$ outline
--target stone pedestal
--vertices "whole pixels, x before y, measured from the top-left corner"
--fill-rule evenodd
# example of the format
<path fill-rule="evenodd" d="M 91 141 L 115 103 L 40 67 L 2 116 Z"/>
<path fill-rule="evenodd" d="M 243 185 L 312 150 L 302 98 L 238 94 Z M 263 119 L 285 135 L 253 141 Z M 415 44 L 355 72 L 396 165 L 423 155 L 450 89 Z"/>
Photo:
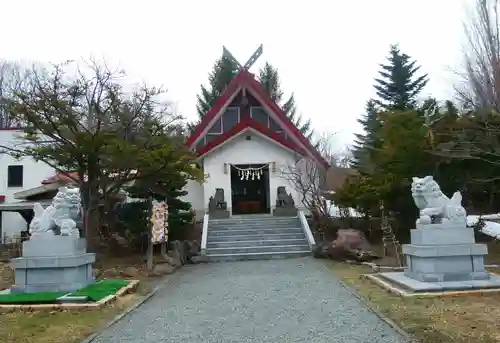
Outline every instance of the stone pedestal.
<path fill-rule="evenodd" d="M 452 226 L 444 224 L 417 225 L 417 229 L 411 231 L 411 244 L 403 245 L 403 253 L 406 257 L 407 267 L 405 271 L 405 275 L 416 280 L 424 282 L 466 281 L 471 280 L 488 280 L 490 277 L 484 267 L 484 256 L 487 255 L 487 246 L 484 244 L 476 244 L 475 241 L 473 228 Z"/>
<path fill-rule="evenodd" d="M 30 240 L 23 242 L 23 257 L 12 259 L 11 264 L 15 271 L 15 284 L 11 287 L 11 292 L 25 293 L 34 292 L 72 292 L 85 287 L 95 281 L 92 272 L 92 265 L 95 261 L 95 254 L 86 252 L 86 240 L 67 236 L 56 236 L 48 234 L 32 237 Z"/>
<path fill-rule="evenodd" d="M 294 207 L 276 207 L 273 211 L 273 215 L 276 216 L 284 216 L 293 217 L 297 216 L 297 209 Z"/>
<path fill-rule="evenodd" d="M 226 219 L 230 218 L 230 213 L 228 210 L 220 209 L 216 209 L 209 211 L 209 213 L 210 219 Z"/>
<path fill-rule="evenodd" d="M 406 259 L 406 267 L 404 273 L 395 272 L 379 274 L 383 277 L 413 291 L 432 291 L 455 290 L 500 287 L 500 279 L 495 276 L 490 276 L 484 265 L 484 257 L 487 253 L 487 245 L 475 243 L 474 229 L 454 224 L 433 224 L 417 225 L 417 229 L 411 230 L 411 244 L 403 245 L 403 253 Z"/>

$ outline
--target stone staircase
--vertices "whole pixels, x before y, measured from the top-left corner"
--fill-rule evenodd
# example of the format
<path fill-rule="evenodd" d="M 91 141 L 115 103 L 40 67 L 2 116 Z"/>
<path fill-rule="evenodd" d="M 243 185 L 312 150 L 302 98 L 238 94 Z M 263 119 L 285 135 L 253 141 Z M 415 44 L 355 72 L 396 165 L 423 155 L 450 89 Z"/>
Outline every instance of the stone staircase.
<path fill-rule="evenodd" d="M 206 260 L 211 261 L 224 261 L 280 258 L 305 256 L 311 254 L 311 250 L 304 232 L 302 228 L 298 217 L 281 217 L 248 215 L 250 216 L 233 217 L 229 219 L 223 219 L 209 220 L 208 227 L 206 255 Z"/>

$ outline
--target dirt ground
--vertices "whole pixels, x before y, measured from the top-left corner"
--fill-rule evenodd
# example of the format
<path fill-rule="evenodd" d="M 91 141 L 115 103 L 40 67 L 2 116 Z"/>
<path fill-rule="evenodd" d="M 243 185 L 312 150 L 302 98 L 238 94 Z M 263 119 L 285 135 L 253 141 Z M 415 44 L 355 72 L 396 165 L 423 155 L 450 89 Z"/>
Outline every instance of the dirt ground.
<path fill-rule="evenodd" d="M 500 330 L 497 322 L 500 317 L 500 293 L 477 296 L 449 297 L 420 299 L 414 298 L 404 298 L 389 293 L 365 278 L 361 278 L 361 274 L 372 273 L 372 269 L 366 266 L 349 264 L 329 261 L 328 263 L 334 273 L 358 291 L 358 293 L 372 305 L 413 335 L 422 343 L 487 343 L 500 342 Z M 486 264 L 500 264 L 500 242 L 489 244 L 490 253 L 487 259 Z M 500 268 L 492 268 L 492 272 L 500 273 Z"/>

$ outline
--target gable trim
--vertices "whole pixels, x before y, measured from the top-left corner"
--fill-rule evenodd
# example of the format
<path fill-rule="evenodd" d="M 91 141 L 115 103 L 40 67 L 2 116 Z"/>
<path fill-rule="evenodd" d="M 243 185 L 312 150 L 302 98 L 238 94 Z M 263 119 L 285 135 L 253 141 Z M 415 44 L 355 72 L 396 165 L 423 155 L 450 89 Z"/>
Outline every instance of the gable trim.
<path fill-rule="evenodd" d="M 249 90 L 252 94 L 262 106 L 261 106 L 265 111 L 269 117 L 276 121 L 279 126 L 280 126 L 282 131 L 286 133 L 289 138 L 293 140 L 296 144 L 300 146 L 307 152 L 307 156 L 317 161 L 317 157 L 312 153 L 307 145 L 304 145 L 302 141 L 296 137 L 296 134 L 291 130 L 287 123 L 283 121 L 281 117 L 272 109 L 268 105 L 263 99 L 261 99 L 259 94 L 255 93 L 254 89 L 249 88 Z M 291 125 L 295 128 L 295 126 L 285 115 L 285 118 L 289 121 Z M 300 135 L 303 134 L 299 131 Z M 256 105 L 252 107 L 257 107 Z"/>
<path fill-rule="evenodd" d="M 238 107 L 234 106 L 234 107 L 230 106 L 226 106 L 223 110 L 224 111 L 221 116 L 216 116 L 212 122 L 210 126 L 208 126 L 208 127 L 193 144 L 195 146 L 206 137 L 209 135 L 220 135 L 224 134 L 224 124 L 223 119 L 222 121 L 223 116 L 228 109 L 233 108 L 237 109 L 237 113 L 238 121 L 239 123 L 241 119 L 241 109 Z M 221 120 L 221 132 L 216 133 L 210 132 L 210 130 L 213 126 L 218 120 Z"/>
<path fill-rule="evenodd" d="M 229 107 L 231 103 L 236 97 L 240 92 L 243 88 L 238 86 L 235 90 L 230 89 L 227 87 L 223 94 L 212 108 L 207 114 L 204 118 L 208 116 L 208 115 L 213 109 L 218 108 L 217 112 L 212 117 L 205 126 L 202 120 L 193 134 L 189 138 L 196 137 L 191 144 L 188 139 L 187 144 L 190 146 L 195 145 L 207 134 L 210 129 L 215 123 L 223 115 L 225 110 Z M 218 104 L 219 100 L 224 99 L 224 93 L 229 90 L 235 93 L 228 94 L 227 99 L 223 104 Z M 238 107 L 238 117 L 240 120 L 241 116 L 240 109 Z M 195 135 L 200 128 L 200 131 L 197 138 Z"/>
<path fill-rule="evenodd" d="M 203 154 L 198 155 L 198 158 L 203 158 L 212 153 L 225 146 L 237 138 L 245 135 L 251 133 L 265 141 L 277 146 L 278 146 L 282 149 L 287 151 L 291 153 L 295 156 L 299 156 L 298 158 L 302 158 L 302 155 L 295 150 L 290 147 L 286 146 L 251 127 L 246 127 L 240 131 L 216 146 L 212 147 L 209 151 L 205 151 L 199 150 Z"/>
<path fill-rule="evenodd" d="M 313 147 L 311 143 L 298 129 L 290 120 L 285 114 L 281 108 L 273 101 L 269 97 L 264 91 L 262 87 L 257 80 L 250 76 L 245 79 L 245 80 L 250 87 L 249 88 L 257 94 L 253 94 L 262 104 L 267 106 L 278 118 L 282 125 L 286 127 L 292 134 L 292 136 L 299 140 L 306 150 L 312 154 L 313 159 L 320 163 L 325 167 L 329 167 L 329 163 L 323 158 L 316 148 Z"/>
<path fill-rule="evenodd" d="M 268 115 L 272 112 L 277 118 L 280 123 L 290 132 L 290 138 L 301 146 L 308 152 L 306 155 L 311 157 L 323 166 L 327 168 L 329 164 L 313 146 L 310 142 L 295 126 L 286 116 L 282 110 L 277 104 L 273 102 L 265 92 L 261 84 L 247 71 L 244 70 L 236 75 L 213 106 L 207 113 L 201 122 L 197 127 L 193 133 L 187 140 L 186 145 L 193 149 L 195 143 L 199 142 L 200 136 L 204 136 L 209 129 L 223 112 L 225 108 L 229 106 L 232 101 L 243 88 L 250 90 L 260 103 L 269 109 Z M 223 134 L 222 136 L 228 138 L 228 135 Z"/>
<path fill-rule="evenodd" d="M 301 155 L 305 154 L 304 150 L 295 144 L 284 139 L 278 134 L 273 132 L 266 127 L 252 119 L 245 119 L 235 126 L 230 130 L 223 134 L 217 137 L 202 148 L 197 150 L 198 156 L 201 157 L 205 155 L 228 141 L 233 137 L 239 135 L 249 129 L 253 130 L 260 134 L 265 136 L 286 148 L 297 153 Z"/>
<path fill-rule="evenodd" d="M 242 87 L 241 86 L 243 81 L 244 73 L 240 71 L 233 79 L 222 93 L 210 110 L 206 114 L 201 121 L 192 134 L 191 134 L 186 143 L 188 146 L 192 146 L 194 142 L 198 140 L 200 136 L 202 136 L 215 121 L 217 116 L 224 110 L 238 94 Z"/>

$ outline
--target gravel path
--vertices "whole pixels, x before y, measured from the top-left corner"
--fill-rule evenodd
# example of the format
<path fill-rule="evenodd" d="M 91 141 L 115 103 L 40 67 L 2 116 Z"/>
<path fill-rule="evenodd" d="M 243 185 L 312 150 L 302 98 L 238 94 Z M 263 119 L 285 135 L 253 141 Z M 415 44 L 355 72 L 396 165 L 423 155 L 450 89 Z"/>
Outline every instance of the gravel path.
<path fill-rule="evenodd" d="M 242 343 L 246 342 L 295 343 L 308 342 L 321 343 L 325 342 L 366 343 L 402 343 L 407 341 L 370 311 L 334 278 L 323 262 L 309 258 L 277 260 L 217 263 L 191 266 L 182 268 L 169 284 L 147 302 L 100 335 L 93 343 L 169 342 L 182 343 Z"/>

